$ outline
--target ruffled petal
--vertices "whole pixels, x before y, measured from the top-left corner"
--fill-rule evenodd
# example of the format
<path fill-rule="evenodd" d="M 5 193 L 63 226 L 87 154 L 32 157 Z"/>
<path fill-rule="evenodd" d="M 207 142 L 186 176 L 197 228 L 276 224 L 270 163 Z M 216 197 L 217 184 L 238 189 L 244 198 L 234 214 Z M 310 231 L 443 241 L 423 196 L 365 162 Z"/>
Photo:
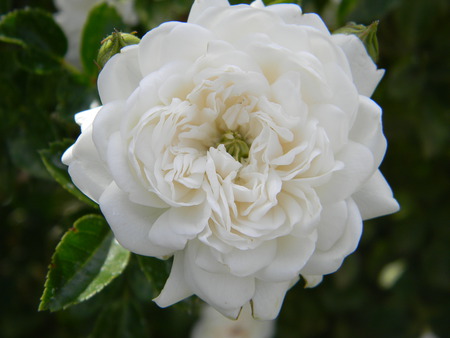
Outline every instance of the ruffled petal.
<path fill-rule="evenodd" d="M 156 245 L 151 242 L 148 237 L 151 226 L 166 209 L 161 209 L 141 206 L 130 202 L 125 193 L 113 182 L 109 186 L 105 191 L 100 198 L 100 207 L 117 240 L 122 246 L 135 253 L 142 255 L 163 258 L 173 254 L 174 250 Z"/>
<path fill-rule="evenodd" d="M 315 248 L 316 235 L 314 234 L 307 237 L 298 238 L 291 236 L 282 237 L 277 240 L 277 252 L 275 257 L 271 264 L 256 274 L 259 279 L 272 282 L 279 282 L 294 279 L 305 265 L 313 253 Z"/>
<path fill-rule="evenodd" d="M 334 172 L 329 182 L 316 188 L 316 190 L 323 204 L 334 203 L 338 201 L 346 199 L 359 189 L 359 188 L 370 176 L 373 172 L 373 156 L 369 149 L 358 143 L 350 141 L 336 156 L 336 159 L 344 164 L 343 168 Z"/>
<path fill-rule="evenodd" d="M 140 67 L 144 76 L 172 63 L 183 62 L 191 64 L 194 61 L 206 53 L 208 42 L 213 39 L 212 33 L 208 30 L 200 26 L 188 23 L 174 22 L 167 22 L 148 32 L 142 39 L 139 45 L 139 57 Z"/>
<path fill-rule="evenodd" d="M 197 241 L 190 241 L 186 248 L 185 261 L 185 277 L 190 287 L 194 292 L 197 295 L 224 315 L 231 318 L 237 318 L 242 307 L 246 303 L 253 297 L 255 290 L 255 281 L 253 277 L 237 277 L 231 274 L 210 273 L 200 268 L 196 263 L 196 256 L 198 252 L 198 245 L 204 245 Z"/>
<path fill-rule="evenodd" d="M 223 262 L 225 264 L 229 267 L 231 273 L 237 276 L 248 276 L 253 274 L 265 266 L 267 266 L 274 259 L 277 249 L 276 241 L 266 241 L 256 248 L 255 249 L 243 250 L 235 249 L 224 255 Z"/>
<path fill-rule="evenodd" d="M 185 246 L 188 240 L 194 239 L 206 226 L 211 213 L 209 206 L 202 204 L 197 206 L 181 207 L 172 207 L 162 214 L 154 223 L 149 234 L 149 238 L 152 243 L 175 250 L 182 250 Z"/>
<path fill-rule="evenodd" d="M 97 114 L 101 107 L 99 107 L 77 114 L 75 118 L 77 122 L 81 126 L 82 132 L 75 143 L 70 148 L 66 150 L 62 157 L 62 162 L 69 166 L 68 172 L 74 184 L 87 196 L 94 201 L 97 202 L 107 186 L 111 183 L 112 179 L 107 168 L 101 159 L 92 139 L 92 122 Z"/>
<path fill-rule="evenodd" d="M 101 100 L 103 104 L 117 100 L 126 100 L 138 86 L 142 76 L 139 68 L 138 53 L 139 50 L 138 45 L 131 45 L 122 49 L 121 52 L 113 56 L 106 64 L 100 73 L 98 79 L 98 89 Z"/>
<path fill-rule="evenodd" d="M 226 0 L 195 0 L 191 8 L 187 22 L 192 23 L 196 23 L 196 22 L 200 16 L 205 15 L 206 12 L 211 8 L 218 7 L 225 8 L 230 6 L 229 2 Z"/>
<path fill-rule="evenodd" d="M 363 44 L 359 38 L 353 35 L 336 34 L 332 36 L 333 41 L 342 48 L 348 59 L 352 73 L 354 82 L 360 94 L 370 97 L 384 74 L 384 70 L 378 69 L 368 54 Z"/>
<path fill-rule="evenodd" d="M 348 213 L 347 223 L 343 234 L 337 242 L 327 251 L 316 250 L 300 273 L 307 276 L 312 275 L 318 276 L 335 272 L 341 265 L 345 257 L 355 250 L 359 242 L 362 231 L 362 220 L 357 206 L 352 199 L 347 199 Z"/>
<path fill-rule="evenodd" d="M 382 114 L 381 109 L 374 101 L 367 97 L 360 95 L 359 98 L 359 106 L 357 115 L 349 135 L 350 139 L 366 146 L 372 152 L 374 159 L 373 165 L 375 169 L 379 166 L 383 159 L 386 151 L 387 143 L 383 133 L 382 127 L 381 114 Z"/>

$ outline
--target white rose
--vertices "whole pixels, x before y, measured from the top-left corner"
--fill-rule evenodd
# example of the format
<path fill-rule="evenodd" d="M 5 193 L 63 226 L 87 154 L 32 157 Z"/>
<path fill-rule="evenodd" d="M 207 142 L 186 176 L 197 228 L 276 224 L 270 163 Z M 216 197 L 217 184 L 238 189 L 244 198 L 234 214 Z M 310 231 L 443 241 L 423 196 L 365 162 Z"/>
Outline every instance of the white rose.
<path fill-rule="evenodd" d="M 273 337 L 275 329 L 275 321 L 273 320 L 262 321 L 253 319 L 250 306 L 248 303 L 247 305 L 243 307 L 238 319 L 236 320 L 231 320 L 225 317 L 211 307 L 209 306 L 205 306 L 202 311 L 200 319 L 195 325 L 191 333 L 191 338 L 268 338 Z"/>
<path fill-rule="evenodd" d="M 55 19 L 61 27 L 65 34 L 68 40 L 68 51 L 66 55 L 66 60 L 77 67 L 81 67 L 80 58 L 80 49 L 81 37 L 85 22 L 90 11 L 94 6 L 102 2 L 105 2 L 115 7 L 126 24 L 133 25 L 137 24 L 138 20 L 137 15 L 134 10 L 134 0 L 53 0 L 58 11 L 55 15 Z"/>
<path fill-rule="evenodd" d="M 298 5 L 284 4 L 265 7 L 260 0 L 248 5 L 230 6 L 226 0 L 196 0 L 187 23 L 167 22 L 147 33 L 139 45 L 126 47 L 108 62 L 99 77 L 98 85 L 103 106 L 77 115 L 82 132 L 78 140 L 62 157 L 75 184 L 88 196 L 99 204 L 118 241 L 125 247 L 138 254 L 164 258 L 174 256 L 171 274 L 156 303 L 163 308 L 195 294 L 226 316 L 236 318 L 244 305 L 251 302 L 253 317 L 270 320 L 277 316 L 286 292 L 302 275 L 310 286 L 318 285 L 323 275 L 337 271 L 346 256 L 355 250 L 361 235 L 362 220 L 394 212 L 399 207 L 378 168 L 386 151 L 386 141 L 382 132 L 380 107 L 369 98 L 383 74 L 372 62 L 360 41 L 355 36 L 331 35 L 319 17 L 314 14 L 302 14 Z"/>

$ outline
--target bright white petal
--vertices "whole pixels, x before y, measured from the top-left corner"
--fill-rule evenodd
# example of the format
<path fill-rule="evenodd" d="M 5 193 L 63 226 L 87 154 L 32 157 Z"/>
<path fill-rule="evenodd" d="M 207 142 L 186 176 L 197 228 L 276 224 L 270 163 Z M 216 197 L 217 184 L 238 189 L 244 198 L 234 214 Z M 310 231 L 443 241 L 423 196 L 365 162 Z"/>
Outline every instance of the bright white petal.
<path fill-rule="evenodd" d="M 340 46 L 346 55 L 350 64 L 354 82 L 360 94 L 370 97 L 384 74 L 384 70 L 378 69 L 368 54 L 363 44 L 359 38 L 354 35 L 335 34 L 331 36 L 335 43 Z"/>
<path fill-rule="evenodd" d="M 117 240 L 122 246 L 135 253 L 142 255 L 162 258 L 172 255 L 174 251 L 168 248 L 158 246 L 152 243 L 148 238 L 149 231 L 152 225 L 165 210 L 154 208 L 141 206 L 130 202 L 126 195 L 113 181 L 100 198 L 100 207 Z"/>
<path fill-rule="evenodd" d="M 315 275 L 317 276 L 331 273 L 336 271 L 341 265 L 345 257 L 355 250 L 359 242 L 362 231 L 362 220 L 357 206 L 352 199 L 347 199 L 348 209 L 348 217 L 346 227 L 344 232 L 340 239 L 336 242 L 330 250 L 324 251 L 317 249 L 301 272 L 302 275 Z"/>
<path fill-rule="evenodd" d="M 126 100 L 138 86 L 139 82 L 142 78 L 142 75 L 139 69 L 138 52 L 138 45 L 132 45 L 122 49 L 121 52 L 113 56 L 106 64 L 99 75 L 98 82 L 98 88 L 100 97 L 103 104 L 116 100 Z"/>
<path fill-rule="evenodd" d="M 374 167 L 377 169 L 383 159 L 386 151 L 387 143 L 382 130 L 381 109 L 374 101 L 367 97 L 360 95 L 359 98 L 359 107 L 356 119 L 350 131 L 350 139 L 366 146 L 372 151 L 374 158 Z"/>
<path fill-rule="evenodd" d="M 252 298 L 253 316 L 255 319 L 262 320 L 268 320 L 275 319 L 278 315 L 286 293 L 298 280 L 298 277 L 291 280 L 277 283 L 273 282 L 267 282 L 257 279 L 256 282 L 256 289 L 254 297 Z"/>
<path fill-rule="evenodd" d="M 209 8 L 220 7 L 225 8 L 230 6 L 229 2 L 226 0 L 195 0 L 191 8 L 187 22 L 191 23 L 195 23 L 197 20 L 199 16 L 204 15 L 204 14 Z"/>
<path fill-rule="evenodd" d="M 317 248 L 322 251 L 326 251 L 331 249 L 334 244 L 340 239 L 344 232 L 347 224 L 348 216 L 348 207 L 346 201 L 341 201 L 334 204 L 324 206 L 321 213 L 320 217 L 320 221 L 318 225 L 318 235 Z"/>
<path fill-rule="evenodd" d="M 175 253 L 170 275 L 165 284 L 164 287 L 159 296 L 152 300 L 159 306 L 162 307 L 167 307 L 184 299 L 192 295 L 193 294 L 186 282 L 184 276 L 184 251 L 179 252 Z"/>
<path fill-rule="evenodd" d="M 142 39 L 139 45 L 139 60 L 141 69 L 143 74 L 147 75 L 165 66 L 178 62 L 186 62 L 190 64 L 203 55 L 206 54 L 208 42 L 213 39 L 212 33 L 200 26 L 188 23 L 174 22 L 167 22 L 148 32 Z"/>
<path fill-rule="evenodd" d="M 376 171 L 376 173 L 363 185 L 359 191 L 352 195 L 352 197 L 357 204 L 362 217 L 365 220 L 393 213 L 399 210 L 399 204 L 393 197 L 392 190 L 380 171 Z"/>
<path fill-rule="evenodd" d="M 256 248 L 255 249 L 243 250 L 235 249 L 224 255 L 223 261 L 230 269 L 231 273 L 237 276 L 248 276 L 253 274 L 265 266 L 267 266 L 274 259 L 277 249 L 276 241 L 266 241 Z"/>
<path fill-rule="evenodd" d="M 68 172 L 74 184 L 87 196 L 97 203 L 101 195 L 112 180 L 111 176 L 105 164 L 100 158 L 92 138 L 92 123 L 86 123 L 88 119 L 90 122 L 95 114 L 83 115 L 83 122 L 79 121 L 82 126 L 83 131 L 76 141 L 62 156 L 62 162 L 69 166 Z M 89 111 L 95 113 L 98 109 Z"/>
<path fill-rule="evenodd" d="M 210 273 L 200 268 L 196 263 L 196 257 L 198 250 L 198 245 L 204 245 L 197 241 L 190 241 L 186 249 L 185 262 L 185 274 L 187 282 L 194 293 L 227 317 L 237 318 L 242 306 L 249 301 L 253 297 L 255 290 L 255 281 L 253 277 L 237 277 L 230 274 Z"/>
<path fill-rule="evenodd" d="M 155 244 L 175 250 L 182 250 L 185 246 L 188 240 L 194 239 L 206 226 L 210 215 L 210 209 L 205 205 L 203 204 L 198 206 L 180 207 L 173 207 L 169 209 L 156 220 L 151 229 L 149 235 L 149 239 Z"/>
<path fill-rule="evenodd" d="M 125 151 L 123 142 L 120 132 L 116 132 L 110 136 L 107 152 L 107 156 L 108 166 L 110 169 L 115 182 L 123 191 L 127 192 L 130 201 L 144 206 L 159 208 L 166 208 L 169 206 L 164 202 L 154 193 L 146 189 L 142 183 L 136 178 L 132 171 L 126 150 Z"/>
<path fill-rule="evenodd" d="M 290 280 L 296 277 L 307 262 L 313 253 L 315 248 L 315 234 L 307 237 L 299 238 L 291 236 L 282 237 L 277 240 L 277 252 L 275 258 L 269 266 L 257 273 L 258 278 L 272 282 L 277 282 Z"/>
<path fill-rule="evenodd" d="M 360 186 L 368 179 L 373 172 L 373 156 L 369 149 L 360 144 L 351 141 L 337 154 L 336 159 L 344 164 L 343 168 L 334 172 L 329 182 L 317 188 L 316 190 L 323 204 L 334 203 L 347 198 L 352 195 L 355 191 L 359 190 Z"/>

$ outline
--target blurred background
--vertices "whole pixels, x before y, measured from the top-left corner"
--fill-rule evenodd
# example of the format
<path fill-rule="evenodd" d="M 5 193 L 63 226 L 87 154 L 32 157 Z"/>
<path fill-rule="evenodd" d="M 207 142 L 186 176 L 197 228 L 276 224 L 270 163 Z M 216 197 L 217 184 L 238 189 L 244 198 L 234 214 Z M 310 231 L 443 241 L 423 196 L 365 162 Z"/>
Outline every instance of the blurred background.
<path fill-rule="evenodd" d="M 277 337 L 429 337 L 449 337 L 450 331 L 450 127 L 450 1 L 444 0 L 303 0 L 303 11 L 320 13 L 332 31 L 350 21 L 368 25 L 375 20 L 380 20 L 378 35 L 380 55 L 378 65 L 387 71 L 373 98 L 383 109 L 384 132 L 388 140 L 388 151 L 381 168 L 401 206 L 400 213 L 365 222 L 363 236 L 357 251 L 348 257 L 339 271 L 329 276 L 315 289 L 305 289 L 299 284 L 288 293 L 277 323 Z M 96 97 L 95 68 L 82 74 L 76 71 L 76 66 L 55 66 L 43 59 L 33 60 L 19 48 L 2 39 L 0 34 L 0 308 L 0 338 L 35 337 L 156 337 L 187 337 L 197 315 L 190 306 L 179 306 L 161 310 L 149 300 L 151 294 L 132 260 L 125 273 L 99 294 L 86 302 L 56 313 L 37 311 L 52 253 L 61 237 L 78 217 L 92 210 L 64 190 L 49 176 L 37 151 L 47 148 L 50 142 L 67 138 L 76 138 L 80 130 L 73 122 L 73 114 L 88 107 Z M 152 27 L 169 20 L 186 20 L 192 0 L 135 0 L 135 6 L 138 19 L 122 25 L 141 36 Z M 51 0 L 0 0 L 0 15 L 25 7 L 39 8 L 54 15 L 59 8 Z M 108 310 L 101 312 L 105 297 L 114 300 Z M 48 24 L 49 34 L 59 36 Z M 62 47 L 54 46 L 56 50 L 65 50 L 64 41 Z M 116 293 L 125 287 L 127 294 Z"/>

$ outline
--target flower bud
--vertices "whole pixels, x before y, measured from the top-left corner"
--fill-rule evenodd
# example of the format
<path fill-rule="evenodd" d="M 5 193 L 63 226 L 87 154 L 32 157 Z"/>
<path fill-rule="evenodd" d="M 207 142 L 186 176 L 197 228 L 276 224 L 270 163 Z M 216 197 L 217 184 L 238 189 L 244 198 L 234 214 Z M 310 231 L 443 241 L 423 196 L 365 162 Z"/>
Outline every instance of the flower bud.
<path fill-rule="evenodd" d="M 111 57 L 120 52 L 121 49 L 126 46 L 137 44 L 141 41 L 139 38 L 132 34 L 115 31 L 101 42 L 101 46 L 97 58 L 97 63 L 100 68 L 103 68 L 106 63 Z"/>
<path fill-rule="evenodd" d="M 379 54 L 377 37 L 376 35 L 379 22 L 378 20 L 372 23 L 368 26 L 366 26 L 352 22 L 347 24 L 347 25 L 336 30 L 333 34 L 353 34 L 359 37 L 364 44 L 369 55 L 370 55 L 374 62 L 377 62 Z"/>

